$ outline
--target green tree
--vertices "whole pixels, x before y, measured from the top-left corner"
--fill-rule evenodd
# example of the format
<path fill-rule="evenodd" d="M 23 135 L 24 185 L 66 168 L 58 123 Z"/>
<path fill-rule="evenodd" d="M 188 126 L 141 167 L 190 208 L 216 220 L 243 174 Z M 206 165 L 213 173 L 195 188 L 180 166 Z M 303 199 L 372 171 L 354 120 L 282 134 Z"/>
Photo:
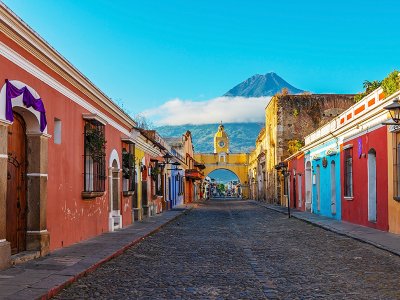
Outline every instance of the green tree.
<path fill-rule="evenodd" d="M 376 89 L 380 87 L 382 83 L 382 81 L 376 80 L 372 81 L 366 80 L 363 83 L 363 87 L 365 90 L 364 92 L 356 94 L 354 97 L 355 102 L 359 102 L 361 100 L 367 95 L 372 92 Z"/>
<path fill-rule="evenodd" d="M 368 94 L 370 93 L 381 86 L 382 82 L 378 80 L 371 81 L 365 80 L 363 84 L 363 86 L 365 90 L 366 94 Z"/>
<path fill-rule="evenodd" d="M 400 72 L 396 70 L 395 70 L 389 74 L 382 82 L 382 87 L 386 97 L 389 96 L 394 93 L 400 89 Z"/>
<path fill-rule="evenodd" d="M 217 186 L 217 190 L 220 192 L 224 192 L 225 190 L 225 185 L 223 183 L 219 183 Z"/>

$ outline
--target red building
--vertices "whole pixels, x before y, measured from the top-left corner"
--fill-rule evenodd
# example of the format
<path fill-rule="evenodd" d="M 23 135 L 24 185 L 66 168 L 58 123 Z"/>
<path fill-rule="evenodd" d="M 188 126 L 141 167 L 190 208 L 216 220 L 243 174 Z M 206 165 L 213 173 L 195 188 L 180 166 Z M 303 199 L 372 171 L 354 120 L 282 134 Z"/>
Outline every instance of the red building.
<path fill-rule="evenodd" d="M 290 205 L 291 208 L 295 208 L 302 211 L 305 211 L 305 190 L 304 157 L 304 153 L 297 153 L 287 159 L 288 167 L 288 176 L 286 177 L 287 183 L 286 181 L 287 187 L 287 193 L 289 193 Z"/>
<path fill-rule="evenodd" d="M 387 137 L 387 130 L 386 126 L 379 125 L 377 129 L 371 130 L 367 132 L 363 132 L 358 136 L 344 141 L 341 150 L 342 206 L 342 220 L 386 231 L 388 230 L 388 160 Z"/>
<path fill-rule="evenodd" d="M 134 191 L 134 164 L 129 163 L 123 168 L 125 161 L 134 162 L 136 123 L 99 89 L 0 2 L 0 25 L 8 30 L 0 30 L 0 125 L 0 269 L 10 264 L 11 255 L 25 251 L 36 251 L 38 255 L 44 255 L 48 252 L 132 223 L 132 195 Z"/>

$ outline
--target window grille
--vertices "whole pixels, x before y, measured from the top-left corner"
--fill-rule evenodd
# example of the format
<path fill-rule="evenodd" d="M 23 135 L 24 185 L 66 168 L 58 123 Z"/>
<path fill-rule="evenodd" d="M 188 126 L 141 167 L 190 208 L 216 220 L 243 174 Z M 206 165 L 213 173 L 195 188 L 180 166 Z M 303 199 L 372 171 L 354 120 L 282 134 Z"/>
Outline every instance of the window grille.
<path fill-rule="evenodd" d="M 92 120 L 88 121 L 85 121 L 84 130 L 84 192 L 105 192 L 105 187 L 106 174 L 105 165 L 105 126 L 96 120 Z"/>
<path fill-rule="evenodd" d="M 162 167 L 157 160 L 156 162 L 155 160 L 154 165 L 151 169 L 151 176 L 152 188 L 152 192 L 153 196 L 163 196 L 162 185 Z"/>
<path fill-rule="evenodd" d="M 123 191 L 135 191 L 136 182 L 135 153 L 135 145 L 130 143 L 128 149 L 124 148 L 123 148 L 122 152 L 123 168 L 122 166 L 123 180 Z"/>
<path fill-rule="evenodd" d="M 352 148 L 350 148 L 344 150 L 344 196 L 347 197 L 353 197 L 353 178 L 352 157 Z"/>

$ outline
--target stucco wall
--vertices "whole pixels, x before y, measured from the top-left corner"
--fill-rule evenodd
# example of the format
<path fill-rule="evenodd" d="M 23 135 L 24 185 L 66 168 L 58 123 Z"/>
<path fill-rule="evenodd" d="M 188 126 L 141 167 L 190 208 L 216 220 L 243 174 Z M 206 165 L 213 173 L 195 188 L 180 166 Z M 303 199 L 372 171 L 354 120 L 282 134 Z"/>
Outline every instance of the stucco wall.
<path fill-rule="evenodd" d="M 55 144 L 53 138 L 49 139 L 48 150 L 47 219 L 47 228 L 50 234 L 50 249 L 52 250 L 90 238 L 108 230 L 108 218 L 109 202 L 107 190 L 104 196 L 89 200 L 83 200 L 81 194 L 83 187 L 83 133 L 84 121 L 81 116 L 88 111 L 39 79 L 0 55 L 0 83 L 7 79 L 13 79 L 18 80 L 34 88 L 43 100 L 47 115 L 48 133 L 53 136 L 54 130 L 54 117 L 62 121 L 62 144 Z M 61 83 L 83 99 L 104 113 L 110 118 L 116 120 L 113 116 L 86 96 L 83 92 L 77 89 L 64 79 L 57 75 L 43 63 L 32 57 L 31 55 L 9 41 L 1 33 L 0 37 L 3 42 L 7 43 L 44 71 L 51 75 Z M 106 148 L 106 162 L 108 162 L 111 150 L 115 149 L 121 154 L 121 132 L 107 124 L 105 131 L 107 143 Z M 130 215 L 129 204 L 130 199 L 123 199 L 123 221 L 129 222 Z M 108 178 L 105 184 L 108 188 Z"/>
<path fill-rule="evenodd" d="M 352 199 L 346 199 L 343 197 L 344 193 L 344 188 L 343 183 L 341 188 L 342 198 L 342 220 L 383 230 L 388 230 L 388 170 L 387 141 L 387 128 L 384 126 L 347 141 L 343 142 L 343 147 L 353 144 L 353 187 L 354 195 Z M 376 152 L 376 156 L 377 192 L 377 222 L 372 222 L 368 221 L 368 150 L 374 148 Z M 341 155 L 341 179 L 344 175 L 344 155 Z M 362 145 L 362 154 L 360 158 L 358 155 L 358 141 L 360 138 Z"/>

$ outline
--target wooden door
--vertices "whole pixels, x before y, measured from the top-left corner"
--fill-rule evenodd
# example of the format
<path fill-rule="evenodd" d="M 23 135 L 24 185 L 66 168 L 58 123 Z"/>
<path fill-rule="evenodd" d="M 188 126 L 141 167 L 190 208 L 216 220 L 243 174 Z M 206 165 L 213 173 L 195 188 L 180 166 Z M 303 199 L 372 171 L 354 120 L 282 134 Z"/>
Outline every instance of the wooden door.
<path fill-rule="evenodd" d="M 148 205 L 147 192 L 147 181 L 142 181 L 142 206 L 146 206 Z"/>
<path fill-rule="evenodd" d="M 8 156 L 7 179 L 7 200 L 6 223 L 6 239 L 10 242 L 12 255 L 13 254 L 26 250 L 26 225 L 27 221 L 26 216 L 27 211 L 26 194 L 27 185 L 26 182 L 26 127 L 23 119 L 19 114 L 14 114 L 14 121 L 8 130 Z"/>

